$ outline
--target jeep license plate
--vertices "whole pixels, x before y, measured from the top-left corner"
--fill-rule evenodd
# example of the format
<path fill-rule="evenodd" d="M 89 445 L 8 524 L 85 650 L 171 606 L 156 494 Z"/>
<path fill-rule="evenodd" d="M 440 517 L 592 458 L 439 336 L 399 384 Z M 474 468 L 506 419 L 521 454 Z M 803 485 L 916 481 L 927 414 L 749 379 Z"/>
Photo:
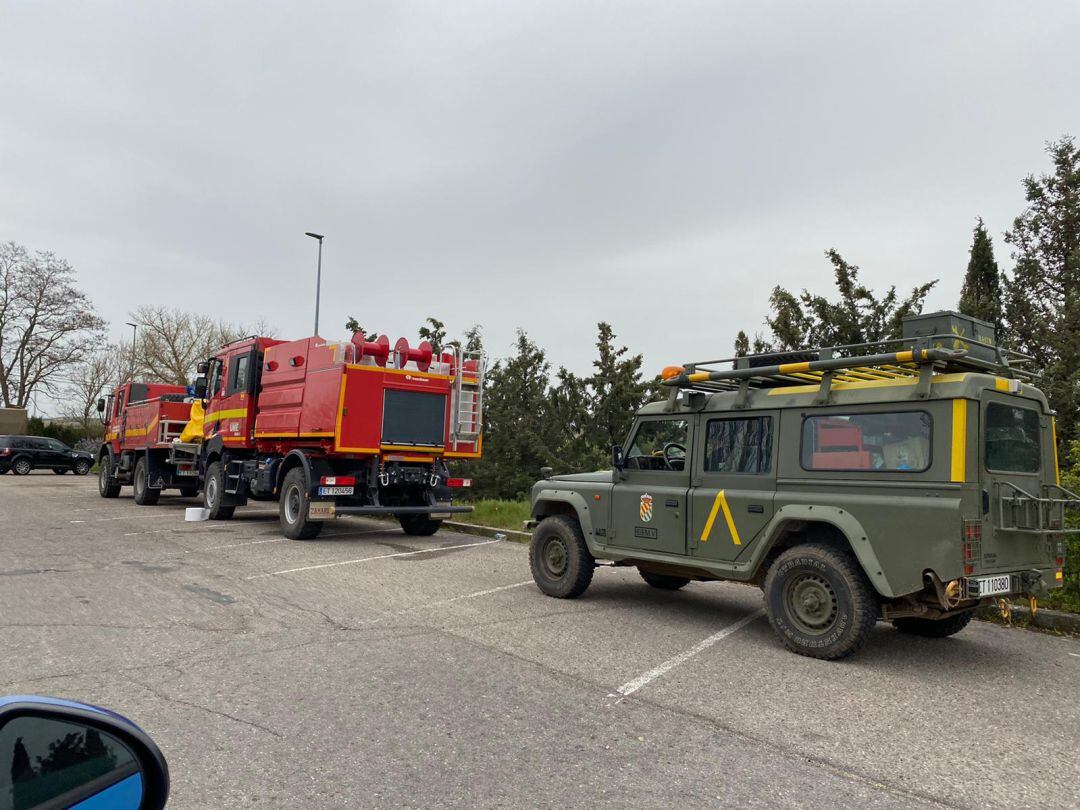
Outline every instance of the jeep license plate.
<path fill-rule="evenodd" d="M 982 577 L 975 580 L 978 584 L 979 590 L 979 597 L 983 597 L 1003 594 L 1007 594 L 1012 590 L 1011 585 L 1011 577 L 1008 575 L 999 575 L 997 576 Z"/>
<path fill-rule="evenodd" d="M 354 486 L 320 486 L 318 489 L 318 496 L 331 496 L 354 495 Z"/>

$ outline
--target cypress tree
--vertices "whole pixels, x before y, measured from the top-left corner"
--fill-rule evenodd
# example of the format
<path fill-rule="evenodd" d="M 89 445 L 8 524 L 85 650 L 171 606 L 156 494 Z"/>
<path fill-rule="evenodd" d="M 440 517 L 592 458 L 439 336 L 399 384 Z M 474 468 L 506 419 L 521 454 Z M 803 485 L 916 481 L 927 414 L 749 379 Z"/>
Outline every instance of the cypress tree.
<path fill-rule="evenodd" d="M 980 217 L 974 230 L 969 260 L 959 302 L 959 310 L 963 313 L 990 322 L 1000 329 L 1003 313 L 1001 275 L 994 256 L 992 243 L 983 221 Z"/>

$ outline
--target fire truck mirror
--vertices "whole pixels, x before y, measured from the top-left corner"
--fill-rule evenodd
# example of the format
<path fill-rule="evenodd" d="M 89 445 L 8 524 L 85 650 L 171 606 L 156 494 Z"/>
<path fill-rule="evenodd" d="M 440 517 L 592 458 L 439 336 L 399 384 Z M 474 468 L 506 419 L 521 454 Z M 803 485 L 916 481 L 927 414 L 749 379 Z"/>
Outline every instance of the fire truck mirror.
<path fill-rule="evenodd" d="M 98 413 L 104 413 L 106 403 L 104 398 L 99 398 L 96 404 L 96 408 Z"/>
<path fill-rule="evenodd" d="M 205 376 L 201 376 L 196 378 L 194 385 L 194 397 L 201 400 L 205 399 L 207 390 L 207 380 Z"/>
<path fill-rule="evenodd" d="M 198 374 L 203 375 L 207 374 L 209 368 L 209 364 L 207 361 L 203 361 L 198 364 L 196 369 Z"/>

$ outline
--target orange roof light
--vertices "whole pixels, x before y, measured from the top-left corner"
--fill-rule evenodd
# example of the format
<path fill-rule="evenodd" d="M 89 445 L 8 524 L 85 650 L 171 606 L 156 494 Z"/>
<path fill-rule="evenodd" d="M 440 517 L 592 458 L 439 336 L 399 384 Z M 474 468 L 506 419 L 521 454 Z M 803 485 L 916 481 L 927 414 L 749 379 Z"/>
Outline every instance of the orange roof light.
<path fill-rule="evenodd" d="M 685 373 L 685 368 L 681 366 L 666 366 L 661 373 L 661 377 L 664 381 L 678 376 Z"/>

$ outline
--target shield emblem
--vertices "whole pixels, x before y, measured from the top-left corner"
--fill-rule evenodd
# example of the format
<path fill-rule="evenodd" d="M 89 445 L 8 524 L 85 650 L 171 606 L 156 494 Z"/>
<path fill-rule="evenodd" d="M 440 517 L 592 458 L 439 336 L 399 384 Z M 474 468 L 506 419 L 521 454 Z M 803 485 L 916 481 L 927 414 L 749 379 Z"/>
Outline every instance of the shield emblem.
<path fill-rule="evenodd" d="M 639 515 L 642 522 L 647 522 L 651 521 L 653 514 L 653 497 L 647 493 L 643 493 L 640 498 Z"/>

